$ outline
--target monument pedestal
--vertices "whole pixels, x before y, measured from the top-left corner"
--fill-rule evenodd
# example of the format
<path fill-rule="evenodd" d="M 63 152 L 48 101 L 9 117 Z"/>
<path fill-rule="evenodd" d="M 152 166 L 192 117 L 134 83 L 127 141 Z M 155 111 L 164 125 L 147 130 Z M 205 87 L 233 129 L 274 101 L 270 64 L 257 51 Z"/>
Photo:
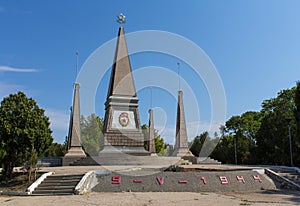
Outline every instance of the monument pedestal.
<path fill-rule="evenodd" d="M 114 156 L 115 158 L 115 154 L 119 154 L 116 156 L 123 156 L 121 155 L 128 156 L 148 156 L 150 155 L 148 151 L 146 151 L 143 147 L 139 147 L 121 146 L 105 146 L 104 149 L 99 152 L 100 159 L 102 157 L 107 157 Z"/>
<path fill-rule="evenodd" d="M 69 166 L 70 164 L 79 160 L 82 158 L 86 157 L 86 155 L 83 150 L 81 146 L 79 147 L 73 147 L 75 146 L 71 147 L 62 159 L 62 165 L 65 166 Z"/>
<path fill-rule="evenodd" d="M 121 165 L 128 166 L 136 166 L 140 165 L 141 166 L 151 166 L 149 165 L 155 166 L 168 167 L 177 163 L 183 160 L 179 157 L 169 157 L 149 156 L 151 155 L 145 156 L 139 156 L 129 155 L 124 153 L 120 153 L 117 151 L 109 153 L 110 152 L 100 152 L 98 156 L 92 158 L 99 164 L 102 165 L 116 165 L 123 166 Z"/>

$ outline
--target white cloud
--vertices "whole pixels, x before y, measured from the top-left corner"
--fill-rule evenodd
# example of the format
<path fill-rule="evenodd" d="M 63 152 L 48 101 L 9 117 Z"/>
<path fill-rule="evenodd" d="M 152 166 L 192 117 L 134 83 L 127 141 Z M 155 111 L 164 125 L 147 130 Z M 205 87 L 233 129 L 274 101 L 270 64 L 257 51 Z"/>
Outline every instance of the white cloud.
<path fill-rule="evenodd" d="M 51 125 L 50 126 L 52 130 L 66 130 L 68 129 L 69 121 L 69 113 L 68 115 L 65 111 L 61 111 L 54 109 L 45 109 L 45 115 L 49 117 Z"/>
<path fill-rule="evenodd" d="M 38 70 L 37 69 L 27 68 L 17 68 L 6 66 L 0 66 L 0 71 L 9 72 L 20 72 L 27 73 L 34 72 L 38 72 Z M 0 13 L 1 11 L 1 6 L 0 8 Z"/>

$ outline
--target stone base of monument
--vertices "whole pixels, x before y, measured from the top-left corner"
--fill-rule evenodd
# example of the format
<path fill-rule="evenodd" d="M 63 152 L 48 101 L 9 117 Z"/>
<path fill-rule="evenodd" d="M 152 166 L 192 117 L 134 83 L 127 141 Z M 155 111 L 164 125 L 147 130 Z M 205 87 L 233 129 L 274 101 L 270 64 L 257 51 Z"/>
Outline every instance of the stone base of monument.
<path fill-rule="evenodd" d="M 142 148 L 142 147 L 138 149 L 136 147 L 133 151 L 133 149 L 128 147 L 106 147 L 101 151 L 99 152 L 99 156 L 93 156 L 93 158 L 98 164 L 103 165 L 155 165 L 168 166 L 174 164 L 175 164 L 181 160 L 181 157 L 161 157 L 153 155 L 149 155 L 151 154 Z"/>
<path fill-rule="evenodd" d="M 101 156 L 105 157 L 108 155 L 121 154 L 133 156 L 150 156 L 150 153 L 143 148 L 145 147 L 141 147 L 123 146 L 106 146 L 99 152 L 99 156 Z"/>
<path fill-rule="evenodd" d="M 141 170 L 141 171 L 113 172 L 106 170 L 104 171 L 93 171 L 89 172 L 82 181 L 80 187 L 76 187 L 76 194 L 82 194 L 88 192 L 131 192 L 221 192 L 244 191 L 257 191 L 274 189 L 276 188 L 274 182 L 262 171 L 249 170 L 231 171 L 219 171 L 183 172 L 161 172 L 156 171 L 151 173 Z"/>
<path fill-rule="evenodd" d="M 107 154 L 106 156 L 102 155 L 102 156 L 93 157 L 96 162 L 101 165 L 123 165 L 150 166 L 148 165 L 167 167 L 180 161 L 182 159 L 179 157 L 168 157 L 148 156 L 135 156 L 125 155 L 127 156 L 114 154 L 109 155 Z"/>
<path fill-rule="evenodd" d="M 78 161 L 82 158 L 84 157 L 76 156 L 72 156 L 74 157 L 63 157 L 62 160 L 62 166 L 71 166 L 74 162 Z"/>
<path fill-rule="evenodd" d="M 66 155 L 62 158 L 62 165 L 64 166 L 68 166 L 72 163 L 79 160 L 80 159 L 86 157 L 86 155 L 82 149 L 82 147 L 71 147 L 68 151 Z"/>
<path fill-rule="evenodd" d="M 192 154 L 188 148 L 179 148 L 173 152 L 172 156 L 181 157 L 182 159 L 187 161 L 191 163 L 192 164 L 197 164 L 197 157 L 196 157 Z"/>
<path fill-rule="evenodd" d="M 175 150 L 174 151 L 172 155 L 173 156 L 177 156 L 177 157 L 181 156 L 179 157 L 188 156 L 195 156 L 190 152 L 189 148 L 185 147 L 187 148 L 179 148 Z"/>

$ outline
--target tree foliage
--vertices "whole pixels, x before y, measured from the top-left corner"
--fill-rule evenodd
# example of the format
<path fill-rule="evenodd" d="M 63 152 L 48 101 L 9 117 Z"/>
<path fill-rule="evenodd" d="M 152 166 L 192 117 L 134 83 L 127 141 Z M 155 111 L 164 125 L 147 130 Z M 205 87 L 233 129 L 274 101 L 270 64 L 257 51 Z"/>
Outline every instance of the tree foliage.
<path fill-rule="evenodd" d="M 210 156 L 225 163 L 234 163 L 234 139 L 237 139 L 237 155 L 239 164 L 261 164 L 284 165 L 290 165 L 290 155 L 288 131 L 288 121 L 290 122 L 292 145 L 294 164 L 298 166 L 300 165 L 300 158 L 299 154 L 300 150 L 299 138 L 300 110 L 300 83 L 298 81 L 297 86 L 293 88 L 280 91 L 275 98 L 268 99 L 262 102 L 262 107 L 261 111 L 257 112 L 248 111 L 239 116 L 233 116 L 227 120 L 225 125 L 221 129 L 221 138 L 216 148 Z"/>
<path fill-rule="evenodd" d="M 155 141 L 156 153 L 161 156 L 167 156 L 168 154 L 165 143 L 163 138 L 159 135 L 157 130 L 154 130 L 154 137 Z M 145 149 L 148 150 L 149 146 L 149 127 L 145 124 L 141 127 L 145 138 L 144 145 Z"/>
<path fill-rule="evenodd" d="M 257 145 L 258 162 L 260 162 L 263 164 L 268 164 L 289 165 L 290 159 L 288 132 L 288 126 L 287 119 L 291 119 L 291 136 L 295 138 L 295 119 L 294 115 L 295 105 L 294 101 L 295 93 L 295 88 L 280 91 L 277 97 L 272 99 L 266 100 L 262 103 L 262 108 L 261 113 L 262 115 L 261 126 L 256 137 Z M 296 146 L 294 140 L 292 146 Z"/>
<path fill-rule="evenodd" d="M 98 154 L 100 150 L 100 138 L 101 138 L 104 121 L 103 119 L 99 117 L 95 114 L 91 114 L 91 115 L 87 117 L 81 116 L 80 122 L 81 130 L 81 139 L 83 148 L 87 154 L 91 156 L 98 155 Z"/>
<path fill-rule="evenodd" d="M 295 94 L 295 110 L 294 114 L 296 123 L 296 133 L 295 140 L 294 140 L 296 145 L 295 148 L 296 160 L 295 158 L 296 164 L 300 165 L 300 131 L 300 81 L 297 81 L 296 85 Z"/>
<path fill-rule="evenodd" d="M 234 157 L 234 143 L 233 145 L 234 136 L 229 134 L 225 135 L 222 135 L 215 149 L 210 156 L 210 157 L 219 161 L 225 164 L 232 164 L 235 162 Z"/>
<path fill-rule="evenodd" d="M 234 116 L 229 119 L 226 123 L 224 129 L 224 135 L 230 135 L 234 142 L 235 138 L 236 142 L 237 163 L 242 164 L 249 163 L 253 163 L 255 160 L 254 152 L 255 148 L 255 136 L 260 127 L 261 122 L 260 121 L 261 116 L 259 112 L 249 111 L 244 113 L 240 116 Z M 234 149 L 234 144 L 233 146 L 233 151 Z M 232 154 L 234 155 L 234 151 Z"/>
<path fill-rule="evenodd" d="M 5 98 L 1 101 L 0 112 L 0 156 L 6 175 L 10 175 L 14 166 L 18 166 L 21 165 L 37 156 L 44 156 L 45 152 L 51 144 L 53 140 L 51 134 L 49 118 L 44 115 L 44 110 L 39 108 L 36 102 L 31 98 L 27 98 L 25 94 L 19 91 L 17 94 L 12 94 Z"/>
<path fill-rule="evenodd" d="M 203 133 L 198 136 L 195 137 L 191 145 L 190 150 L 193 154 L 195 156 L 199 156 L 200 152 L 206 138 L 209 138 L 209 135 L 207 131 Z"/>
<path fill-rule="evenodd" d="M 64 144 L 63 145 L 56 142 L 52 142 L 52 143 L 48 149 L 46 150 L 45 157 L 63 157 L 66 153 L 66 146 L 68 145 Z"/>

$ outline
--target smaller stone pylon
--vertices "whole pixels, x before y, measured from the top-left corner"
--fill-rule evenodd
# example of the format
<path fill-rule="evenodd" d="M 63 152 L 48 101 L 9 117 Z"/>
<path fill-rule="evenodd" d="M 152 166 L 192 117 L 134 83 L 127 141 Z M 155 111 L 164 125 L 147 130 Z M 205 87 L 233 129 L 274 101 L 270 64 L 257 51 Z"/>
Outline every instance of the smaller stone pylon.
<path fill-rule="evenodd" d="M 81 140 L 80 119 L 80 111 L 79 90 L 79 83 L 75 83 L 74 86 L 74 94 L 73 103 L 70 120 L 68 139 L 68 150 L 66 154 L 63 159 L 63 165 L 68 165 L 74 161 L 79 158 L 86 157 L 86 155 L 82 148 Z"/>
<path fill-rule="evenodd" d="M 186 130 L 186 126 L 184 110 L 183 101 L 182 97 L 183 93 L 182 91 L 178 91 L 178 105 L 177 110 L 176 129 L 176 138 L 174 150 L 172 156 L 182 157 L 189 156 L 193 156 L 188 147 L 187 134 Z"/>
<path fill-rule="evenodd" d="M 154 125 L 153 116 L 153 111 L 151 108 L 149 111 L 149 151 L 152 157 L 153 156 L 157 156 L 156 152 L 155 141 Z"/>

